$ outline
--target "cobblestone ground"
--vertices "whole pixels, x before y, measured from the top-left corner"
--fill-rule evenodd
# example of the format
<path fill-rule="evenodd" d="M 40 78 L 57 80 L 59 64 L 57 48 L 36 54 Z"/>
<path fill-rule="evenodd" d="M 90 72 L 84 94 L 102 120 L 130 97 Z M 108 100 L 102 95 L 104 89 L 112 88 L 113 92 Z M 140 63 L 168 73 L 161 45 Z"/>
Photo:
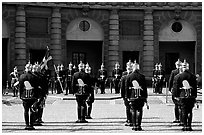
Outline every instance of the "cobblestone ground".
<path fill-rule="evenodd" d="M 75 123 L 77 118 L 76 111 L 76 101 L 70 98 L 70 100 L 66 100 L 63 94 L 59 95 L 53 94 L 54 95 L 49 95 L 46 102 L 46 106 L 44 110 L 43 121 L 44 121 L 43 126 L 35 126 L 36 130 L 32 131 L 28 131 L 24 130 L 25 125 L 23 115 L 23 108 L 20 99 L 16 98 L 9 97 L 2 97 L 2 133 L 135 133 L 131 129 L 131 127 L 124 126 L 125 119 L 125 107 L 123 104 L 123 100 L 121 99 L 103 100 L 102 98 L 94 101 L 92 115 L 93 119 L 88 120 L 90 123 Z M 172 123 L 174 119 L 173 109 L 174 105 L 172 104 L 171 97 L 168 98 L 168 103 L 166 103 L 166 96 L 157 95 L 155 96 L 149 96 L 148 100 L 150 107 L 149 111 L 144 105 L 144 112 L 142 124 L 143 131 L 140 132 L 145 133 L 184 133 L 181 130 L 182 127 Z M 202 104 L 200 104 L 199 108 L 193 108 L 193 122 L 192 127 L 194 131 L 190 133 L 202 133 Z M 103 95 L 98 95 L 97 98 L 102 97 L 109 96 L 118 96 L 120 95 L 108 94 Z M 73 97 L 71 95 L 67 96 Z"/>

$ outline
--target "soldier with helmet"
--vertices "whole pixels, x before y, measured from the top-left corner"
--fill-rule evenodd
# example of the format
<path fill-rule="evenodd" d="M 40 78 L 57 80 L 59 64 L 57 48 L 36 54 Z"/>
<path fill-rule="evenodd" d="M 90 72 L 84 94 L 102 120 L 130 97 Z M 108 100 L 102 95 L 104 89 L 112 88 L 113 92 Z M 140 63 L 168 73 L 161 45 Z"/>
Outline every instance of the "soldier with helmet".
<path fill-rule="evenodd" d="M 55 73 L 55 87 L 57 91 L 57 94 L 63 93 L 63 87 L 62 82 L 62 78 L 61 65 L 58 65 L 56 70 Z"/>
<path fill-rule="evenodd" d="M 34 123 L 34 113 L 31 107 L 35 102 L 37 99 L 37 90 L 39 85 L 38 84 L 38 78 L 31 72 L 32 70 L 32 66 L 29 62 L 28 64 L 26 64 L 24 73 L 20 76 L 19 82 L 20 98 L 23 102 L 24 112 L 24 117 L 26 126 L 25 129 L 28 130 L 34 130 L 35 128 L 33 127 Z M 29 112 L 30 110 L 30 114 L 29 116 Z"/>
<path fill-rule="evenodd" d="M 65 95 L 68 95 L 68 90 L 69 92 L 69 94 L 73 94 L 72 88 L 71 87 L 72 77 L 74 73 L 73 66 L 73 65 L 70 61 L 70 63 L 67 70 L 66 71 L 66 91 Z"/>
<path fill-rule="evenodd" d="M 181 63 L 182 63 L 179 58 L 175 63 L 176 69 L 172 70 L 172 71 L 169 78 L 169 91 L 172 92 L 172 88 L 174 79 L 177 74 L 181 73 Z M 174 109 L 175 117 L 175 121 L 174 119 L 173 123 L 180 123 L 181 121 L 181 112 L 178 101 L 177 101 L 173 95 L 172 94 L 172 99 L 175 105 Z"/>
<path fill-rule="evenodd" d="M 98 71 L 98 80 L 99 86 L 101 90 L 101 94 L 105 94 L 105 82 L 107 78 L 107 71 L 104 67 L 104 64 L 102 63 L 101 67 Z"/>
<path fill-rule="evenodd" d="M 165 80 L 164 81 L 165 77 L 164 78 L 165 74 L 165 73 L 163 69 L 162 70 L 162 65 L 161 62 L 158 66 L 157 78 L 158 84 L 156 88 L 156 92 L 159 92 L 157 93 L 162 94 L 163 85 Z"/>
<path fill-rule="evenodd" d="M 121 71 L 120 66 L 118 62 L 115 64 L 115 67 L 112 72 L 113 79 L 113 83 L 115 88 L 115 92 L 117 95 L 120 91 L 120 87 L 119 89 L 120 85 L 119 87 L 120 80 L 122 76 L 122 69 Z"/>
<path fill-rule="evenodd" d="M 185 59 L 184 61 L 181 65 L 181 73 L 176 75 L 174 79 L 172 93 L 176 100 L 180 103 L 181 107 L 183 126 L 182 130 L 185 131 L 192 131 L 192 125 L 191 127 L 192 119 L 192 110 L 196 101 L 197 93 L 196 76 L 189 71 L 188 68 L 189 64 L 188 64 Z"/>
<path fill-rule="evenodd" d="M 125 89 L 125 82 L 128 75 L 132 73 L 132 66 L 133 64 L 130 59 L 129 61 L 126 65 L 126 71 L 123 72 L 121 80 L 121 97 L 123 98 L 126 109 L 126 117 L 127 117 L 126 121 L 125 126 L 132 126 L 132 119 L 130 111 L 130 105 L 128 100 L 127 99 L 127 91 Z"/>
<path fill-rule="evenodd" d="M 142 131 L 141 124 L 143 112 L 143 107 L 145 102 L 147 102 L 147 88 L 146 83 L 145 76 L 140 73 L 139 73 L 137 68 L 139 67 L 136 62 L 135 64 L 134 62 L 133 67 L 133 72 L 129 75 L 127 76 L 125 86 L 125 90 L 127 91 L 127 95 L 126 96 L 128 100 L 130 103 L 130 107 L 131 107 L 130 111 L 131 111 L 133 127 L 132 130 L 138 131 Z"/>
<path fill-rule="evenodd" d="M 79 72 L 74 73 L 72 83 L 73 92 L 76 97 L 77 105 L 78 121 L 77 119 L 76 123 L 86 123 L 89 122 L 85 120 L 86 108 L 86 103 L 87 97 L 88 97 L 90 93 L 91 79 L 89 75 L 85 73 L 85 68 L 84 70 L 85 66 L 84 63 L 80 62 L 79 66 L 78 64 Z"/>
<path fill-rule="evenodd" d="M 156 89 L 155 91 L 157 84 L 157 79 L 158 67 L 158 63 L 156 63 L 155 66 L 154 70 L 153 68 L 153 72 L 152 83 L 153 93 L 156 93 Z"/>

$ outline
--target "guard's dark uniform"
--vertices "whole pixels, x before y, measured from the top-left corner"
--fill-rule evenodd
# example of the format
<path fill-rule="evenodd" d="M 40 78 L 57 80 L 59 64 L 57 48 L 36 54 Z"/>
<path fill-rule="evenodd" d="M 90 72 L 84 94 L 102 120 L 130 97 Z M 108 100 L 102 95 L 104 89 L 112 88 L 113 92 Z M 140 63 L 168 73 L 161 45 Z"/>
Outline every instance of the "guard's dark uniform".
<path fill-rule="evenodd" d="M 174 111 L 175 113 L 175 118 L 176 120 L 172 122 L 177 123 L 181 122 L 181 111 L 179 106 L 178 99 L 177 101 L 173 95 L 172 94 L 172 99 L 175 105 Z M 176 75 L 179 74 L 179 69 L 174 69 L 176 70 L 172 70 L 172 71 L 169 78 L 169 91 L 172 92 L 173 82 Z"/>
<path fill-rule="evenodd" d="M 126 118 L 127 116 L 126 124 L 124 125 L 129 126 L 133 125 L 132 124 L 132 117 L 130 111 L 130 106 L 129 102 L 127 98 L 127 91 L 125 89 L 125 84 L 127 76 L 131 73 L 129 73 L 126 71 L 124 71 L 122 75 L 121 82 L 121 97 L 123 98 L 126 109 Z"/>
<path fill-rule="evenodd" d="M 141 126 L 142 116 L 143 110 L 142 109 L 144 105 L 145 102 L 147 102 L 147 89 L 146 85 L 145 76 L 141 74 L 136 70 L 129 75 L 127 77 L 125 88 L 127 92 L 127 97 L 130 102 L 132 118 L 133 126 L 132 130 L 142 130 Z M 133 88 L 133 81 L 137 81 L 139 85 L 142 88 L 138 89 Z"/>
<path fill-rule="evenodd" d="M 86 106 L 86 102 L 87 98 L 91 92 L 90 93 L 91 80 L 89 75 L 87 74 L 82 70 L 83 71 L 76 72 L 73 76 L 72 85 L 73 91 L 76 97 L 76 99 L 78 106 L 78 120 L 75 122 L 88 122 L 85 120 L 86 108 L 85 110 Z M 84 82 L 85 86 L 79 86 L 78 79 L 80 79 Z"/>
<path fill-rule="evenodd" d="M 179 101 L 181 105 L 182 113 L 182 117 L 184 125 L 183 130 L 186 131 L 190 131 L 192 130 L 191 126 L 192 120 L 192 110 L 194 106 L 196 100 L 195 100 L 197 96 L 197 92 L 196 79 L 195 75 L 194 75 L 190 72 L 187 70 L 186 69 L 183 73 L 176 75 L 173 84 L 173 88 L 172 93 L 174 97 L 179 98 Z M 191 88 L 185 88 L 183 85 L 183 84 L 186 83 L 187 81 Z"/>
<path fill-rule="evenodd" d="M 114 69 L 112 72 L 113 81 L 115 89 L 115 93 L 118 94 L 120 91 L 120 89 L 119 86 L 120 88 L 119 83 L 122 76 L 122 70 L 120 69 Z"/>
<path fill-rule="evenodd" d="M 25 130 L 26 129 L 31 129 L 31 130 L 35 128 L 33 126 L 34 122 L 34 113 L 32 109 L 31 108 L 31 107 L 37 99 L 38 95 L 38 89 L 39 83 L 37 78 L 32 72 L 28 71 L 21 75 L 19 80 L 20 98 L 22 99 L 23 103 L 24 111 L 24 115 L 26 126 Z M 31 84 L 31 86 L 34 88 L 30 90 L 26 90 L 25 87 L 24 82 L 27 81 Z M 30 117 L 29 114 L 29 109 L 30 111 Z M 30 122 L 29 120 L 30 118 Z"/>
<path fill-rule="evenodd" d="M 105 69 L 101 70 L 100 68 L 98 71 L 98 80 L 99 86 L 101 90 L 101 94 L 105 94 L 105 82 L 107 78 L 107 70 Z"/>

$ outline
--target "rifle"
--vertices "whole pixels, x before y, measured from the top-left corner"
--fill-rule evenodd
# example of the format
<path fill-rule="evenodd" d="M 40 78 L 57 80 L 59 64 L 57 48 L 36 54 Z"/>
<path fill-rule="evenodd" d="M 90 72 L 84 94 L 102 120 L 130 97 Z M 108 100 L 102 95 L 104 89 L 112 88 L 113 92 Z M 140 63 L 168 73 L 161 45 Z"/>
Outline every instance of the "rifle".
<path fill-rule="evenodd" d="M 62 92 L 63 90 L 62 84 L 60 80 L 59 74 L 56 69 L 56 66 L 54 65 L 55 72 L 57 76 L 57 81 L 58 79 Z"/>

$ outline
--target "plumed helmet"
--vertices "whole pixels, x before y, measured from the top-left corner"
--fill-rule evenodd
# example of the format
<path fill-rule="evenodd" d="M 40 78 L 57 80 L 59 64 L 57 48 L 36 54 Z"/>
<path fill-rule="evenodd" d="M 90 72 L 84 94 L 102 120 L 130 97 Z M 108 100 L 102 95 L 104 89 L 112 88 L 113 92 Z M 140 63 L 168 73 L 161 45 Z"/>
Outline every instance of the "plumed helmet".
<path fill-rule="evenodd" d="M 184 62 L 181 64 L 181 68 L 185 69 L 189 69 L 189 65 L 184 58 Z"/>
<path fill-rule="evenodd" d="M 133 64 L 130 59 L 126 64 L 126 67 L 132 67 Z"/>
<path fill-rule="evenodd" d="M 81 60 L 80 63 L 78 66 L 79 69 L 84 69 L 85 66 L 84 63 L 83 64 Z"/>
<path fill-rule="evenodd" d="M 116 62 L 115 64 L 115 68 L 119 68 L 120 66 L 119 62 Z"/>
<path fill-rule="evenodd" d="M 180 66 L 182 62 L 181 62 L 179 58 L 175 63 L 175 65 L 179 65 Z"/>
<path fill-rule="evenodd" d="M 104 68 L 104 64 L 102 62 L 101 67 L 102 68 Z"/>
<path fill-rule="evenodd" d="M 70 68 L 74 65 L 70 62 L 69 65 Z"/>
<path fill-rule="evenodd" d="M 25 65 L 25 69 L 30 70 L 32 70 L 32 63 L 31 65 L 30 61 Z"/>

